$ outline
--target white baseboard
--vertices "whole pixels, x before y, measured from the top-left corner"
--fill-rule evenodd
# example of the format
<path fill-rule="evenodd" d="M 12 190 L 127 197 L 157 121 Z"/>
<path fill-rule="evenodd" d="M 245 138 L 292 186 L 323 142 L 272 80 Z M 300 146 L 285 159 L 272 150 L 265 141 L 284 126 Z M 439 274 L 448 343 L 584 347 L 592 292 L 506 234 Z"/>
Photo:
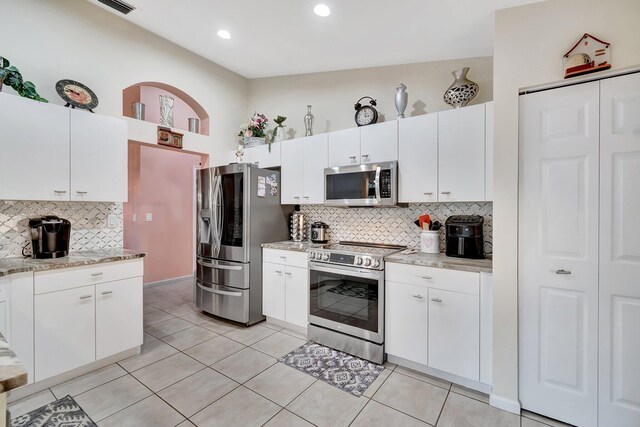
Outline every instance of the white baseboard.
<path fill-rule="evenodd" d="M 490 399 L 489 404 L 492 406 L 505 411 L 520 415 L 521 411 L 521 407 L 519 402 L 517 400 L 513 400 L 509 399 L 493 394 L 490 394 Z"/>
<path fill-rule="evenodd" d="M 171 284 L 186 280 L 192 279 L 195 277 L 192 275 L 188 275 L 186 276 L 185 276 L 159 281 L 144 284 L 143 287 L 146 288 Z"/>

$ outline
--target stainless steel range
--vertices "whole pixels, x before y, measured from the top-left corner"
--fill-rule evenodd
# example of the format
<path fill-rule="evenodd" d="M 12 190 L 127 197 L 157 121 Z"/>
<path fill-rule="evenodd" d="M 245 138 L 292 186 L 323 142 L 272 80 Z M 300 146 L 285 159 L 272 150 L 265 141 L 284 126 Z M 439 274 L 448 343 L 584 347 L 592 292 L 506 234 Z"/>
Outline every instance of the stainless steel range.
<path fill-rule="evenodd" d="M 309 269 L 310 281 L 309 316 L 308 338 L 313 341 L 377 363 L 384 363 L 384 257 L 406 248 L 401 246 L 359 242 L 342 242 L 320 249 L 313 249 L 310 253 Z"/>

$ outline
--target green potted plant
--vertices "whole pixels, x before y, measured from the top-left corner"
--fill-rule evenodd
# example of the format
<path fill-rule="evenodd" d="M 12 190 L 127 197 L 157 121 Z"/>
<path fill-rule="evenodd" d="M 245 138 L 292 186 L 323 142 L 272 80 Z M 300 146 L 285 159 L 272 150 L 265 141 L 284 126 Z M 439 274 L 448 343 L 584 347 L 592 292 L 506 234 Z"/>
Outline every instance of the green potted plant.
<path fill-rule="evenodd" d="M 3 57 L 0 57 L 0 92 L 2 89 L 2 85 L 4 84 L 14 89 L 20 96 L 42 102 L 49 102 L 40 96 L 37 92 L 34 84 L 29 81 L 24 81 L 22 75 L 18 69 L 10 64 L 10 61 Z"/>
<path fill-rule="evenodd" d="M 275 124 L 276 122 L 276 127 L 273 129 L 271 137 L 271 142 L 274 142 L 284 140 L 284 129 L 285 125 L 282 124 L 286 121 L 287 117 L 278 115 L 274 120 Z"/>

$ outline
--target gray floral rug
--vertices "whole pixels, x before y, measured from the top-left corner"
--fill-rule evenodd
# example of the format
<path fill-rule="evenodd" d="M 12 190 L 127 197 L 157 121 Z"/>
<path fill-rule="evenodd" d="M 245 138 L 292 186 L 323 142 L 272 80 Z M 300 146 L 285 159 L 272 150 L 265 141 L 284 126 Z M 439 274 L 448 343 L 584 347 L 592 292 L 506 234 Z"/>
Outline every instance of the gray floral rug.
<path fill-rule="evenodd" d="M 384 369 L 384 367 L 342 352 L 311 342 L 309 342 L 280 358 L 279 361 L 287 365 L 310 375 L 359 398 L 376 379 Z"/>
<path fill-rule="evenodd" d="M 11 419 L 11 427 L 98 427 L 75 401 L 70 395 L 63 398 L 15 418 Z"/>

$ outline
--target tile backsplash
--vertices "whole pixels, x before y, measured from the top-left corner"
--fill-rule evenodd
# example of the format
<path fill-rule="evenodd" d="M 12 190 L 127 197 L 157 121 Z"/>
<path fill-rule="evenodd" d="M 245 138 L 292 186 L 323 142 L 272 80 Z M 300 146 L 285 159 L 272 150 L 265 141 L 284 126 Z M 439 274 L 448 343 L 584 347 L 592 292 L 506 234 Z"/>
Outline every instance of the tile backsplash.
<path fill-rule="evenodd" d="M 70 220 L 72 228 L 70 246 L 70 251 L 75 251 L 115 248 L 123 248 L 123 203 L 64 202 L 12 201 L 0 201 L 0 257 L 21 256 L 23 248 L 29 243 L 27 231 L 29 217 L 39 215 L 52 214 Z M 107 228 L 107 216 L 114 214 L 117 219 L 117 226 L 113 228 Z M 30 254 L 30 243 L 26 251 Z"/>
<path fill-rule="evenodd" d="M 450 215 L 479 215 L 484 217 L 483 235 L 484 239 L 484 250 L 486 255 L 492 254 L 492 202 L 472 203 L 438 203 L 410 204 L 406 207 L 386 208 L 334 208 L 321 205 L 301 205 L 301 212 L 305 213 L 309 224 L 316 221 L 322 221 L 329 225 L 329 237 L 331 241 L 348 240 L 399 244 L 414 248 L 419 248 L 420 240 L 420 230 L 413 222 L 422 214 L 429 214 L 433 221 L 437 220 L 443 224 Z M 444 250 L 444 227 L 440 234 L 442 252 Z"/>

